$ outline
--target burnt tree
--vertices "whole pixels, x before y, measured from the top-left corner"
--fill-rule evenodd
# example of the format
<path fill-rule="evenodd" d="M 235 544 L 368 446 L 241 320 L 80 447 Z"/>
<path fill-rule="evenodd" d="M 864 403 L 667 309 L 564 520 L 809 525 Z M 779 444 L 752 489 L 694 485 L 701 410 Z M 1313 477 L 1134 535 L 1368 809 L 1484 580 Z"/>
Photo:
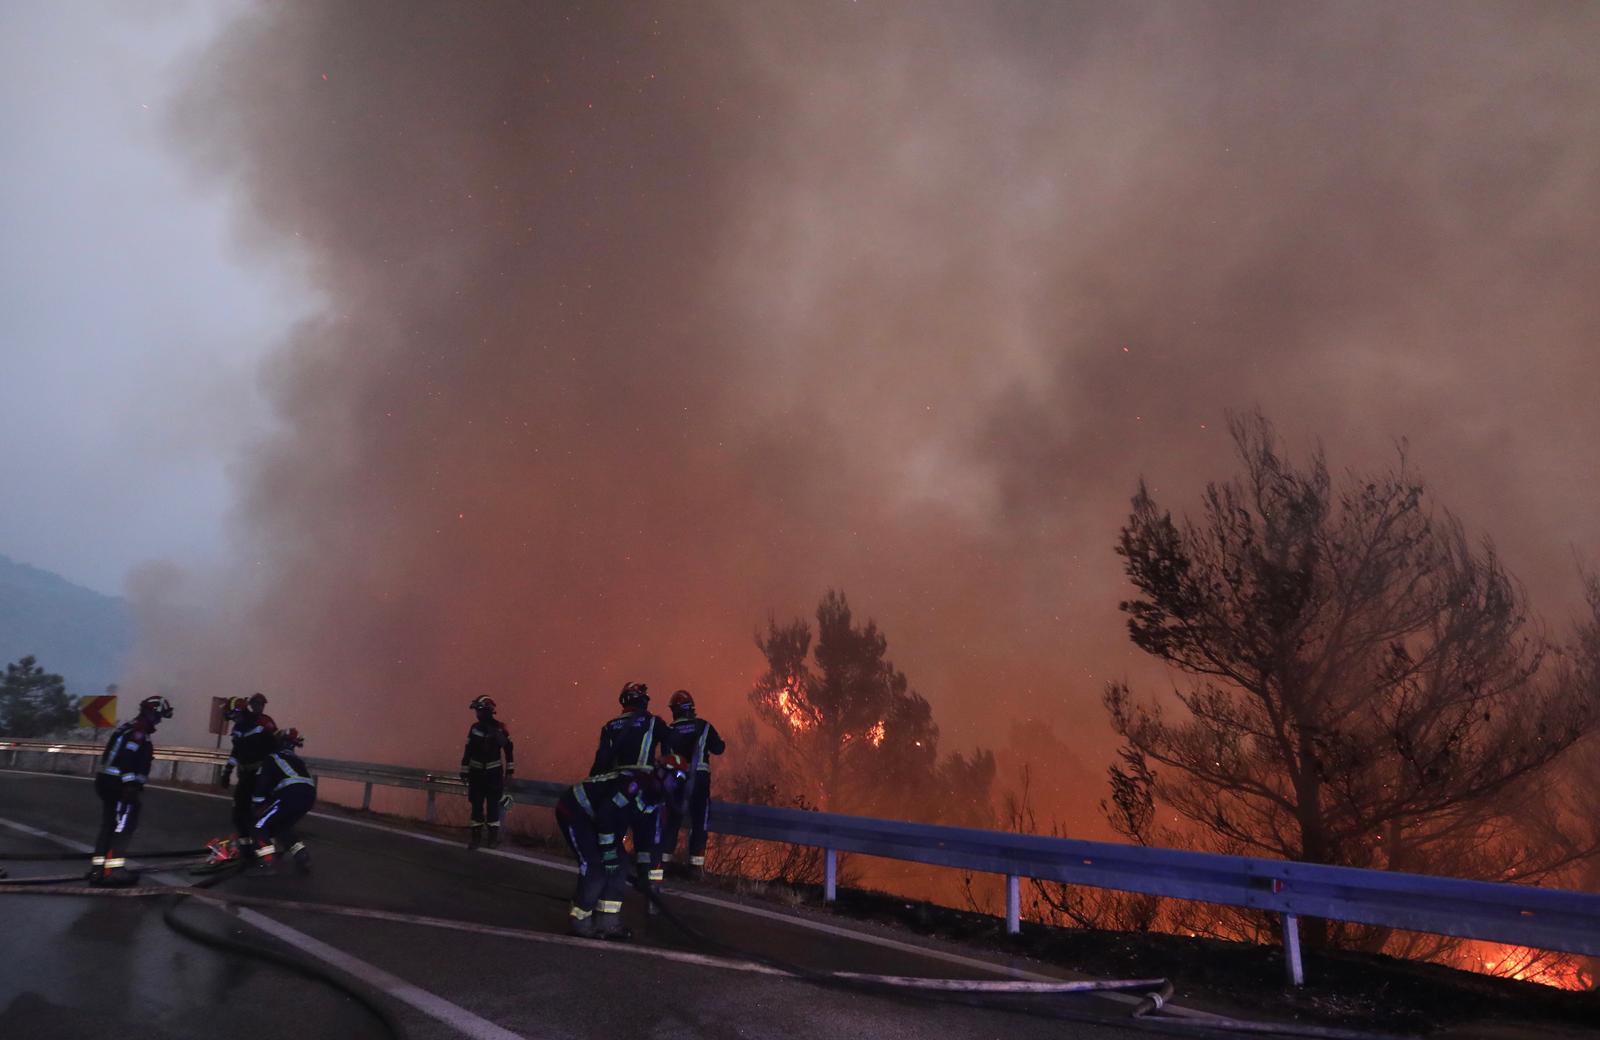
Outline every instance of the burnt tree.
<path fill-rule="evenodd" d="M 1122 604 L 1133 643 L 1189 677 L 1175 692 L 1179 712 L 1136 701 L 1125 683 L 1108 684 L 1104 704 L 1128 751 L 1153 764 L 1155 797 L 1192 823 L 1216 850 L 1364 867 L 1504 877 L 1504 861 L 1484 851 L 1508 834 L 1507 796 L 1539 782 L 1554 761 L 1596 726 L 1592 617 L 1570 647 L 1554 647 L 1530 617 L 1524 594 L 1487 541 L 1472 542 L 1452 515 L 1433 509 L 1403 454 L 1389 471 L 1334 481 L 1320 452 L 1299 466 L 1284 456 L 1266 419 L 1253 415 L 1229 420 L 1244 474 L 1207 488 L 1199 521 L 1175 522 L 1141 483 L 1117 549 L 1139 597 Z M 1524 878 L 1551 865 L 1523 851 Z M 1376 946 L 1386 937 L 1370 931 L 1342 938 Z"/>

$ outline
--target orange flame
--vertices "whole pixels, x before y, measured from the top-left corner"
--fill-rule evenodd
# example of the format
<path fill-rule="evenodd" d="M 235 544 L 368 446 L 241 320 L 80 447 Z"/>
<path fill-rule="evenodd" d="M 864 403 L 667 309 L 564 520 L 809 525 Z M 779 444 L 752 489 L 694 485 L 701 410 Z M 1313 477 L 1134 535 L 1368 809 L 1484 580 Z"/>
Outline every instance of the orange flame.
<path fill-rule="evenodd" d="M 790 676 L 777 692 L 776 703 L 780 712 L 794 730 L 802 732 L 815 728 L 819 721 L 819 713 L 805 699 L 798 676 Z"/>
<path fill-rule="evenodd" d="M 866 736 L 868 741 L 875 747 L 881 746 L 885 736 L 885 721 L 881 718 L 868 730 Z"/>
<path fill-rule="evenodd" d="M 1467 963 L 1462 966 L 1486 974 L 1532 982 L 1567 990 L 1587 990 L 1595 982 L 1579 958 L 1563 955 L 1553 955 L 1526 947 L 1488 942 L 1469 943 L 1466 951 Z"/>

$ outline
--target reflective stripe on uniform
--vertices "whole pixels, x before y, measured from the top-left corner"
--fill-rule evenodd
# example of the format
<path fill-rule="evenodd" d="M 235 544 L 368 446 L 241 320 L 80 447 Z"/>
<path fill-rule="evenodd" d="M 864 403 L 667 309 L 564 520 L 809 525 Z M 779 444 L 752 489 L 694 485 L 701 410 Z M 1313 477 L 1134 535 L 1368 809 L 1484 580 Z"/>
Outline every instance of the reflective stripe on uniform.
<path fill-rule="evenodd" d="M 652 855 L 649 851 L 640 851 L 636 853 L 636 863 L 646 863 L 650 862 Z"/>
<path fill-rule="evenodd" d="M 589 817 L 593 818 L 595 814 L 586 792 L 584 783 L 573 785 L 572 790 L 575 800 L 582 809 Z"/>
<path fill-rule="evenodd" d="M 598 908 L 601 913 L 617 913 L 621 911 L 622 903 L 620 900 L 609 900 L 603 899 L 598 902 Z"/>
<path fill-rule="evenodd" d="M 705 862 L 705 855 L 691 855 L 689 858 L 690 865 L 695 866 L 703 866 Z"/>
<path fill-rule="evenodd" d="M 664 880 L 664 870 L 660 868 L 652 868 L 647 873 L 647 879 L 650 881 L 660 881 Z"/>
<path fill-rule="evenodd" d="M 315 786 L 314 781 L 307 777 L 298 774 L 281 780 L 274 788 L 274 793 L 283 789 L 289 786 L 300 784 Z"/>
<path fill-rule="evenodd" d="M 117 869 L 125 867 L 126 859 L 121 857 L 107 857 L 104 861 L 104 867 L 107 869 Z"/>
<path fill-rule="evenodd" d="M 575 919 L 580 920 L 587 919 L 592 915 L 593 911 L 582 908 L 576 905 L 572 905 L 569 911 L 570 916 Z"/>
<path fill-rule="evenodd" d="M 498 759 L 491 761 L 481 761 L 475 760 L 469 761 L 468 765 L 469 769 L 481 769 L 485 770 L 502 768 L 502 761 Z"/>

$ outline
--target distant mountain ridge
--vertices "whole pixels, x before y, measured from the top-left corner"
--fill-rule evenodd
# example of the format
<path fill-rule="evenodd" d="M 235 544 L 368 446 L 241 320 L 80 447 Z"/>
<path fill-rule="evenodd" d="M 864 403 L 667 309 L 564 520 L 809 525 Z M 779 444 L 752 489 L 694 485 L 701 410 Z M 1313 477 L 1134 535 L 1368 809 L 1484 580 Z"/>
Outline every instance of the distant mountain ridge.
<path fill-rule="evenodd" d="M 102 692 L 107 684 L 118 682 L 133 642 L 132 614 L 126 601 L 72 583 L 57 574 L 15 561 L 0 553 L 0 665 L 32 654 L 46 670 L 64 676 L 70 694 L 88 695 Z"/>

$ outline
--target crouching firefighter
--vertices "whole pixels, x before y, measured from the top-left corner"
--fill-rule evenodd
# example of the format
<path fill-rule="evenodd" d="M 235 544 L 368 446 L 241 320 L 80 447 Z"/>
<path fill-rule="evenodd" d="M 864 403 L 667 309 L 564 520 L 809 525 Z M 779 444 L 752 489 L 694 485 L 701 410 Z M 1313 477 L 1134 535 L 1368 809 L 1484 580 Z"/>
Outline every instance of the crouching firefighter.
<path fill-rule="evenodd" d="M 689 826 L 687 869 L 693 877 L 703 871 L 707 842 L 711 776 L 709 756 L 722 754 L 726 749 L 725 743 L 711 723 L 697 716 L 693 696 L 686 690 L 678 690 L 671 697 L 669 705 L 674 720 L 669 726 L 680 737 L 680 747 L 687 743 L 693 750 L 684 753 L 689 758 L 688 779 L 676 796 L 667 803 L 660 847 L 663 864 L 672 864 L 682 823 L 687 819 Z"/>
<path fill-rule="evenodd" d="M 603 778 L 591 777 L 568 789 L 556 805 L 556 821 L 578 861 L 579 876 L 570 913 L 569 932 L 580 937 L 626 939 L 632 934 L 621 921 L 622 897 L 628 876 L 621 858 L 622 834 L 638 818 L 654 815 L 664 799 L 672 797 L 686 778 L 685 764 L 679 755 L 669 755 L 652 769 L 622 772 Z"/>
<path fill-rule="evenodd" d="M 468 847 L 476 850 L 486 839 L 490 848 L 500 845 L 502 804 L 506 785 L 514 773 L 513 743 L 505 726 L 495 718 L 496 702 L 489 696 L 479 696 L 468 705 L 477 715 L 477 720 L 469 730 L 461 763 L 461 779 L 467 786 L 471 810 L 471 834 Z"/>
<path fill-rule="evenodd" d="M 631 681 L 622 688 L 618 698 L 624 713 L 602 726 L 596 755 L 590 773 L 590 779 L 608 778 L 614 775 L 650 772 L 656 763 L 658 752 L 683 752 L 682 738 L 650 711 L 647 684 Z M 639 888 L 647 892 L 663 879 L 660 851 L 662 820 L 659 809 L 635 815 L 632 823 L 633 841 Z"/>
<path fill-rule="evenodd" d="M 268 699 L 257 691 L 247 700 L 238 696 L 230 699 L 225 717 L 233 721 L 231 754 L 222 772 L 221 787 L 229 788 L 235 769 L 239 777 L 234 791 L 232 821 L 237 841 L 234 848 L 223 847 L 212 854 L 221 860 L 212 865 L 222 866 L 236 853 L 247 864 L 253 833 L 257 770 L 277 746 L 277 728 L 273 719 L 263 712 Z"/>
<path fill-rule="evenodd" d="M 275 734 L 276 749 L 261 763 L 256 773 L 253 802 L 257 808 L 253 824 L 255 872 L 270 873 L 279 857 L 288 856 L 302 874 L 310 870 L 310 852 L 294 833 L 295 824 L 315 805 L 316 791 L 312 775 L 296 752 L 304 742 L 297 729 L 292 728 Z"/>
<path fill-rule="evenodd" d="M 126 869 L 125 857 L 138 822 L 143 789 L 155 754 L 151 738 L 160 720 L 173 717 L 173 708 L 165 697 L 155 696 L 141 700 L 137 717 L 114 730 L 101 757 L 94 787 L 102 805 L 101 823 L 87 880 L 94 885 L 124 886 L 134 883 L 136 877 Z"/>

